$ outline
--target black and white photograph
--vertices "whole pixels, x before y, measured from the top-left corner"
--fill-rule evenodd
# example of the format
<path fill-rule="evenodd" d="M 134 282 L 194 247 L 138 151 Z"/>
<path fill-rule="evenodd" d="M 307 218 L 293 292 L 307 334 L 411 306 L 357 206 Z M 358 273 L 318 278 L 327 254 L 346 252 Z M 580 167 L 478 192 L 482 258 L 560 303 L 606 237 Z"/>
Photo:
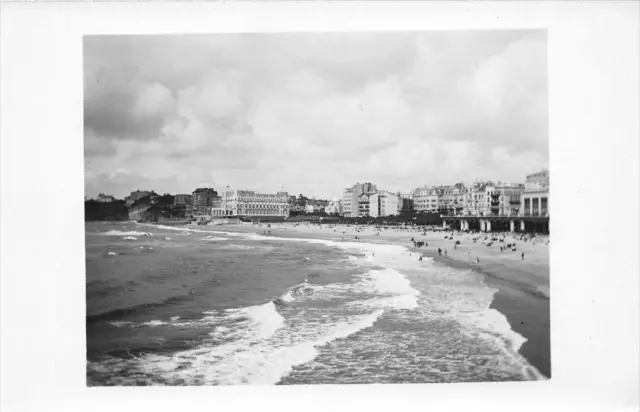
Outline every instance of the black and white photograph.
<path fill-rule="evenodd" d="M 6 0 L 0 15 L 0 411 L 53 411 L 348 411 L 637 412 L 639 404 L 640 225 L 640 2 L 628 1 L 209 1 L 110 1 Z"/>
<path fill-rule="evenodd" d="M 550 256 L 546 30 L 419 31 L 415 32 L 90 36 L 84 38 L 84 105 L 87 385 L 266 385 L 471 382 L 541 380 L 551 377 L 549 260 Z"/>

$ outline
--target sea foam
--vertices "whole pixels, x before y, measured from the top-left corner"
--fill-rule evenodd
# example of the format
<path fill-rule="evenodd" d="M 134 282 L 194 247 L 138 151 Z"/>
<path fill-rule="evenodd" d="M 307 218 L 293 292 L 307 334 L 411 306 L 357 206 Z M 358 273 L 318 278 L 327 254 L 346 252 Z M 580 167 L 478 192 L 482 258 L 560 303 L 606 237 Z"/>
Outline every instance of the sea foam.
<path fill-rule="evenodd" d="M 126 359 L 111 358 L 99 363 L 89 362 L 89 369 L 92 373 L 103 374 L 109 384 L 128 385 L 143 380 L 149 383 L 174 385 L 178 384 L 199 385 L 276 384 L 296 366 L 313 360 L 318 354 L 318 348 L 338 339 L 345 338 L 372 326 L 384 311 L 379 309 L 371 313 L 351 317 L 319 329 L 312 323 L 302 330 L 285 328 L 284 318 L 278 314 L 274 304 L 270 302 L 263 305 L 228 310 L 221 314 L 211 315 L 215 320 L 215 334 L 224 337 L 235 335 L 232 341 L 216 345 L 205 344 L 197 348 L 176 353 L 171 356 L 152 354 Z"/>
<path fill-rule="evenodd" d="M 122 231 L 112 230 L 103 233 L 104 236 L 153 236 L 153 234 L 149 232 L 129 231 Z"/>

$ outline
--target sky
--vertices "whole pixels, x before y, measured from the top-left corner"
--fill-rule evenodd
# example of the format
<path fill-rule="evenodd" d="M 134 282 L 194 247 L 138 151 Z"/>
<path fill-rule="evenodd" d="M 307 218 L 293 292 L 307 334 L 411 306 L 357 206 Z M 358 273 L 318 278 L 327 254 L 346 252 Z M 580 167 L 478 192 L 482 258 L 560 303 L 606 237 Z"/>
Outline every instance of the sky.
<path fill-rule="evenodd" d="M 546 31 L 498 31 L 399 32 L 90 36 L 84 38 L 84 121 L 85 195 L 91 198 L 101 192 L 122 198 L 134 190 L 154 190 L 159 193 L 191 193 L 196 187 L 230 188 L 272 193 L 280 191 L 320 198 L 340 198 L 343 189 L 358 182 L 373 182 L 381 189 L 406 192 L 420 186 L 484 180 L 524 182 L 526 175 L 549 167 Z"/>

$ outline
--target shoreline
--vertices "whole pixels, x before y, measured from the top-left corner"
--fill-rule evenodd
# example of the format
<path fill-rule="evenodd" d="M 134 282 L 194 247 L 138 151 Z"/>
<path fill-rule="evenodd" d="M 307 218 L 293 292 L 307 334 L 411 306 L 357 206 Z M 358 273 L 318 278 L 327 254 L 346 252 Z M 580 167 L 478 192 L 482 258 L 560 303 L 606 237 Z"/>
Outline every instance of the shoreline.
<path fill-rule="evenodd" d="M 270 227 L 264 223 L 259 225 L 247 224 L 206 226 L 214 230 L 244 232 L 262 234 L 266 231 L 272 231 L 268 236 L 283 237 L 304 237 L 340 241 L 352 241 L 356 235 L 361 242 L 390 244 L 404 246 L 412 252 L 430 258 L 439 263 L 456 269 L 468 269 L 482 275 L 487 286 L 496 290 L 489 308 L 497 310 L 506 317 L 511 329 L 526 339 L 517 352 L 523 357 L 545 377 L 551 378 L 550 339 L 549 261 L 548 256 L 549 246 L 540 241 L 537 247 L 516 240 L 518 252 L 499 252 L 499 246 L 488 247 L 480 243 L 473 243 L 471 238 L 487 234 L 467 233 L 456 234 L 455 239 L 462 242 L 455 249 L 452 239 L 442 240 L 451 231 L 430 231 L 424 236 L 422 231 L 408 228 L 383 230 L 379 232 L 372 226 L 366 226 L 327 224 L 322 226 L 300 223 L 272 223 Z M 430 246 L 421 248 L 414 247 L 410 242 L 411 236 L 417 241 L 426 241 Z M 433 247 L 450 251 L 447 255 L 439 255 Z M 527 258 L 526 262 L 521 261 L 519 254 L 524 251 Z M 475 263 L 475 257 L 480 258 L 480 264 Z"/>

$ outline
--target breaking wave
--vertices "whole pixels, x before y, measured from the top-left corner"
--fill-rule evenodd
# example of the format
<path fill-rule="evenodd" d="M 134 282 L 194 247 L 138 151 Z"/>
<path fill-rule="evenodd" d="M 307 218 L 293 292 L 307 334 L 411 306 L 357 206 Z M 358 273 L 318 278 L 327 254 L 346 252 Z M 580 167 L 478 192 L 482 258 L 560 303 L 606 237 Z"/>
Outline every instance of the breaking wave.
<path fill-rule="evenodd" d="M 102 235 L 107 236 L 153 236 L 153 234 L 149 232 L 129 231 L 122 231 L 113 230 L 102 233 Z"/>

